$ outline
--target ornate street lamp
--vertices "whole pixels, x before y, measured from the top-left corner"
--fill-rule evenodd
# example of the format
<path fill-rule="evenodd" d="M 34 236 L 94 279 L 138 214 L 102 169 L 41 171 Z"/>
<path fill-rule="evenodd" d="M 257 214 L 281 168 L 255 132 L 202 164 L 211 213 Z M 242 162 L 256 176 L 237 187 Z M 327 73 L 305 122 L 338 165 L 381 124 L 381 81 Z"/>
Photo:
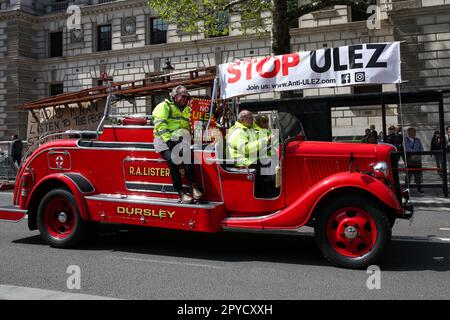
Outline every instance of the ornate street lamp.
<path fill-rule="evenodd" d="M 165 64 L 164 65 L 162 69 L 164 74 L 170 74 L 174 69 L 174 68 L 171 64 L 169 58 L 166 58 Z"/>

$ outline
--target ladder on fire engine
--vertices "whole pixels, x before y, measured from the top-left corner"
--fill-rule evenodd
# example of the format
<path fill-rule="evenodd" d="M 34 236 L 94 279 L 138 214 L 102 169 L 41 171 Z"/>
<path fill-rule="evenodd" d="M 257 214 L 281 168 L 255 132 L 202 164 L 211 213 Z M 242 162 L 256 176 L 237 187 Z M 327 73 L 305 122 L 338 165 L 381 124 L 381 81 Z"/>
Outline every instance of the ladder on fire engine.
<path fill-rule="evenodd" d="M 121 99 L 131 99 L 137 97 L 141 97 L 150 96 L 166 92 L 179 85 L 185 86 L 188 90 L 203 89 L 211 87 L 216 76 L 215 67 L 195 69 L 167 74 L 160 74 L 147 78 L 138 80 L 123 82 L 112 82 L 111 86 L 113 94 Z M 75 92 L 69 92 L 27 103 L 18 106 L 19 109 L 28 110 L 40 109 L 49 107 L 66 106 L 73 104 L 79 104 L 83 102 L 88 102 L 105 99 L 110 94 L 109 89 L 109 85 L 103 85 Z"/>

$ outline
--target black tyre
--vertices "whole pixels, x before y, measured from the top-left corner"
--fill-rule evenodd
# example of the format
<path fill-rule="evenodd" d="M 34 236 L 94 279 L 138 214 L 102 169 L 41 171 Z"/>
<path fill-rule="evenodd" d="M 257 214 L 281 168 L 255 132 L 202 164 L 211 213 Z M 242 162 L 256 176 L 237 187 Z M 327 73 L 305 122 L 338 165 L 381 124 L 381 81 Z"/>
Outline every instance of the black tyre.
<path fill-rule="evenodd" d="M 355 195 L 356 196 L 343 196 L 332 199 L 318 216 L 315 228 L 315 236 L 317 244 L 326 259 L 334 265 L 347 268 L 361 268 L 375 263 L 382 253 L 387 245 L 391 237 L 391 228 L 389 219 L 383 212 L 380 204 L 368 197 Z"/>
<path fill-rule="evenodd" d="M 38 217 L 38 223 L 39 229 L 42 239 L 53 247 L 62 248 L 72 248 L 87 238 L 89 234 L 89 223 L 81 218 L 77 203 L 73 195 L 68 191 L 61 189 L 56 189 L 46 194 L 39 204 L 37 213 Z"/>

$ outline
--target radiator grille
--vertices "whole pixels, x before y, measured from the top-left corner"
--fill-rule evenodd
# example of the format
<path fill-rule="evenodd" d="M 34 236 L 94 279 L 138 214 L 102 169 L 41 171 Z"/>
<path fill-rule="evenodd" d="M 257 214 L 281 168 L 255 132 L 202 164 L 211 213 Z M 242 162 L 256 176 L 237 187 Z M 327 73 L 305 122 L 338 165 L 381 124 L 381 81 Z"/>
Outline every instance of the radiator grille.
<path fill-rule="evenodd" d="M 313 184 L 327 177 L 336 173 L 349 171 L 349 159 L 336 159 L 330 158 L 326 159 L 308 158 L 310 159 L 305 159 L 306 171 L 311 180 L 312 185 Z"/>

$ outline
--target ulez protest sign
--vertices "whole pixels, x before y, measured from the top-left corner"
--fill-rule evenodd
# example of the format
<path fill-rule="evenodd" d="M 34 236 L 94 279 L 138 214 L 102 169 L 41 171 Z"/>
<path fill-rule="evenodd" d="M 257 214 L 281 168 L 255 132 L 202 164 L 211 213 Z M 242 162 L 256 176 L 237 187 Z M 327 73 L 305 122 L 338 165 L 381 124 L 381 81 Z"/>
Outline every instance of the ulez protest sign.
<path fill-rule="evenodd" d="M 218 66 L 221 92 L 221 98 L 226 99 L 238 96 L 275 91 L 297 90 L 301 89 L 334 87 L 369 84 L 388 84 L 401 82 L 400 49 L 400 42 L 378 43 L 362 44 L 333 48 L 328 48 L 314 51 L 293 53 L 256 59 L 238 60 L 232 63 L 223 64 Z"/>

